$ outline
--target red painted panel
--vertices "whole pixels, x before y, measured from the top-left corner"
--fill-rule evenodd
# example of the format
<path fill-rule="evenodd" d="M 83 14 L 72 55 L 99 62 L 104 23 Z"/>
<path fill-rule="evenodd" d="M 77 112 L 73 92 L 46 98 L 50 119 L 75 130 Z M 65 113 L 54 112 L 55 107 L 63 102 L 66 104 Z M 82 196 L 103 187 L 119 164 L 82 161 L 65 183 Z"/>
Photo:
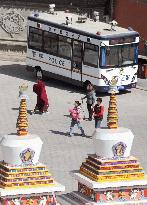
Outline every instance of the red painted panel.
<path fill-rule="evenodd" d="M 146 13 L 147 9 L 147 3 L 135 0 L 116 0 L 114 11 L 114 15 L 113 16 L 120 26 L 128 28 L 129 26 L 133 28 L 134 30 L 138 31 L 140 35 L 143 39 L 147 40 L 147 25 L 146 27 L 147 17 Z M 141 49 L 143 46 L 144 42 L 141 43 Z"/>
<path fill-rule="evenodd" d="M 96 192 L 95 197 L 96 202 L 99 202 L 100 200 L 100 195 L 101 194 L 97 193 Z"/>
<path fill-rule="evenodd" d="M 147 189 L 145 189 L 144 192 L 144 197 L 147 197 Z"/>

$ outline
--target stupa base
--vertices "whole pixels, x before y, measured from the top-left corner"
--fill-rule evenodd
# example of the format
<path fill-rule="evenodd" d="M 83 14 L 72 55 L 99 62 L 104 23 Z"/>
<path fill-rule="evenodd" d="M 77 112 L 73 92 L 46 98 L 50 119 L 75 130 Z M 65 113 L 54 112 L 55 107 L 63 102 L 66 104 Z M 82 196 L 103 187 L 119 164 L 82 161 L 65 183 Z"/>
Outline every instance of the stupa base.
<path fill-rule="evenodd" d="M 30 188 L 26 188 L 8 189 L 10 190 L 0 188 L 0 199 L 1 205 L 26 205 L 24 204 L 31 205 L 42 205 L 46 204 L 51 205 L 59 205 L 59 204 L 56 199 L 56 193 L 58 193 L 64 191 L 65 191 L 65 187 L 60 184 L 55 182 L 53 185 L 48 186 L 44 187 Z"/>
<path fill-rule="evenodd" d="M 88 205 L 109 204 L 147 204 L 147 176 L 143 179 L 139 180 L 122 181 L 114 182 L 96 182 L 84 176 L 78 172 L 72 172 L 72 176 L 78 181 L 78 193 L 76 193 L 77 197 L 75 197 L 80 199 L 78 200 L 83 200 L 83 204 Z"/>
<path fill-rule="evenodd" d="M 145 200 L 141 200 L 135 201 L 137 200 L 131 201 L 124 201 L 116 202 L 112 201 L 104 203 L 105 202 L 95 202 L 91 199 L 87 197 L 83 194 L 82 194 L 79 192 L 75 192 L 71 194 L 70 199 L 68 196 L 68 201 L 69 205 L 71 204 L 76 205 L 80 205 L 78 204 L 83 205 L 147 205 L 147 200 L 143 199 Z"/>

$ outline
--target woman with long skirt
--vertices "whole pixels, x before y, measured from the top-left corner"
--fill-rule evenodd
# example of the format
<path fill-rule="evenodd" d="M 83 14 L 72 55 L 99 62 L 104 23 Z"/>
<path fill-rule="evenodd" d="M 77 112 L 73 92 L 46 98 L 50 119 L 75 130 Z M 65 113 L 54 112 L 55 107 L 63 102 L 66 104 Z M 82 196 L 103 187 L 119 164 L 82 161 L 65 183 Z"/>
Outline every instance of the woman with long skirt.
<path fill-rule="evenodd" d="M 45 85 L 41 79 L 39 79 L 38 78 L 37 83 L 36 82 L 33 86 L 33 93 L 34 91 L 37 95 L 37 103 L 33 112 L 34 113 L 36 113 L 36 111 L 39 111 L 40 114 L 42 114 L 46 112 L 48 112 L 49 102 L 48 104 L 48 99 L 45 87 Z"/>

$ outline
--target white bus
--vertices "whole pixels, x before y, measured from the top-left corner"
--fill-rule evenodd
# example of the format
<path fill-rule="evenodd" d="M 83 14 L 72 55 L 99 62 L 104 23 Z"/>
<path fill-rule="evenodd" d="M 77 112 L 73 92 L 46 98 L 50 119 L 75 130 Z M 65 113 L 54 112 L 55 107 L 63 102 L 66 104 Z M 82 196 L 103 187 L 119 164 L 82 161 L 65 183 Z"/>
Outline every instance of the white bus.
<path fill-rule="evenodd" d="M 139 35 L 137 32 L 117 26 L 113 27 L 109 24 L 97 21 L 75 14 L 68 13 L 61 11 L 53 14 L 43 13 L 33 14 L 29 16 L 27 25 L 28 29 L 27 36 L 27 59 L 26 57 L 27 70 L 34 70 L 35 72 L 48 73 L 51 78 L 54 78 L 69 82 L 74 84 L 83 86 L 90 82 L 97 87 L 97 91 L 107 92 L 112 78 L 115 78 L 119 90 L 127 89 L 136 86 L 137 79 L 138 59 L 138 51 Z"/>

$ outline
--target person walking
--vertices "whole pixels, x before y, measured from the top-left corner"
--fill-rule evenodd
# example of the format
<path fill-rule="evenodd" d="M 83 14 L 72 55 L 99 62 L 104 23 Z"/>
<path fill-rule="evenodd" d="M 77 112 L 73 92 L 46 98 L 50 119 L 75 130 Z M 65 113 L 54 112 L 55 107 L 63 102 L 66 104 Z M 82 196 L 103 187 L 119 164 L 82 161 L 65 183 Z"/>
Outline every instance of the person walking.
<path fill-rule="evenodd" d="M 102 120 L 103 120 L 104 108 L 104 106 L 102 104 L 102 98 L 97 98 L 96 102 L 97 100 L 97 102 L 94 107 L 93 109 L 93 113 L 95 121 L 95 128 L 100 128 Z"/>
<path fill-rule="evenodd" d="M 93 112 L 93 108 L 95 101 L 95 97 L 96 99 L 95 94 L 94 88 L 92 84 L 89 84 L 87 87 L 87 89 L 86 96 L 80 99 L 83 101 L 83 99 L 87 98 L 85 99 L 87 99 L 86 104 L 87 102 L 87 108 L 89 115 L 89 121 L 93 120 L 92 119 Z"/>
<path fill-rule="evenodd" d="M 41 115 L 42 114 L 46 112 L 48 112 L 49 103 L 48 102 L 48 98 L 46 92 L 45 85 L 41 79 L 37 79 L 37 84 L 36 82 L 33 86 L 33 92 L 37 94 L 37 102 L 34 110 L 33 113 L 36 113 L 37 109 Z"/>
<path fill-rule="evenodd" d="M 82 117 L 81 114 L 81 103 L 79 101 L 75 101 L 74 106 L 74 108 L 70 109 L 69 110 L 71 118 L 71 122 L 69 136 L 72 137 L 74 132 L 75 127 L 77 126 L 78 128 L 79 130 L 80 128 L 81 134 L 84 138 L 85 135 L 84 130 L 81 124 Z"/>

